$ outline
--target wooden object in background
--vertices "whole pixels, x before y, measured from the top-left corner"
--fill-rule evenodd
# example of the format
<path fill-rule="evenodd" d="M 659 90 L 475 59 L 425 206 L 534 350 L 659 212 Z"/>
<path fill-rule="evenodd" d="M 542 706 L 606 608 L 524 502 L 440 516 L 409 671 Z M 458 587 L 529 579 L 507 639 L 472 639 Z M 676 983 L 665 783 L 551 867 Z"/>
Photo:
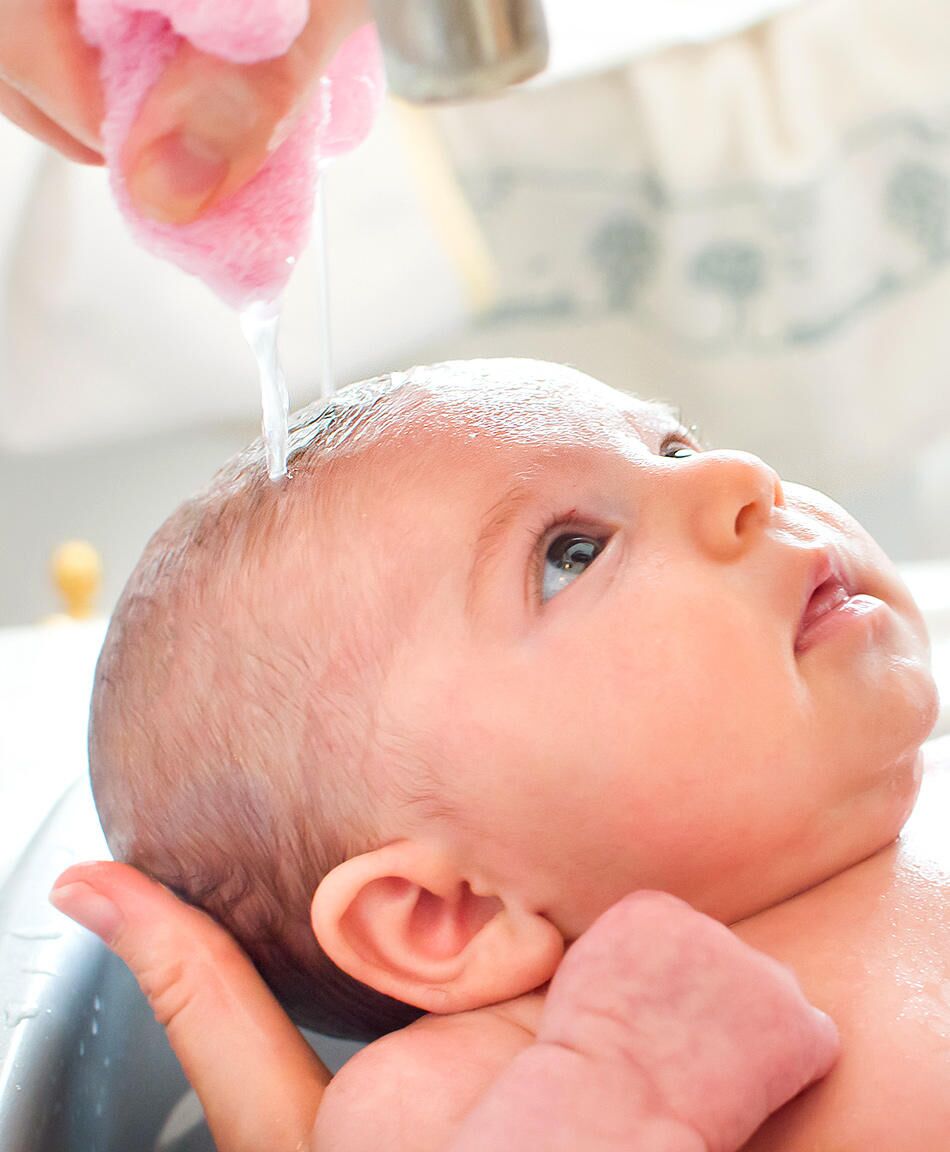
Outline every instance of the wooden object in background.
<path fill-rule="evenodd" d="M 63 611 L 51 618 L 49 622 L 63 620 L 84 620 L 93 617 L 102 582 L 102 563 L 99 554 L 90 543 L 80 540 L 72 540 L 62 544 L 52 554 L 50 568 L 53 583 L 62 603 Z"/>

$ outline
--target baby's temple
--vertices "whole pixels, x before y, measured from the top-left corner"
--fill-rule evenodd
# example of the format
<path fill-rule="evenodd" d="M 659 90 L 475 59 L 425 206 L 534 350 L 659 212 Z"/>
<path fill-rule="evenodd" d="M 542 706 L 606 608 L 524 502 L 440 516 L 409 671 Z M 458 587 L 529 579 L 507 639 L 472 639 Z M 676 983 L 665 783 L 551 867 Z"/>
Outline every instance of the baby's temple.
<path fill-rule="evenodd" d="M 950 1147 L 950 841 L 950 434 L 946 110 L 950 25 L 936 0 L 765 0 L 627 7 L 548 0 L 89 1 L 5 7 L 0 0 L 0 263 L 8 290 L 0 296 L 0 470 L 14 496 L 0 508 L 8 565 L 0 583 L 0 988 L 0 1146 L 7 1152 L 236 1152 L 250 1150 L 801 1152 L 822 1148 L 942 1152 Z"/>

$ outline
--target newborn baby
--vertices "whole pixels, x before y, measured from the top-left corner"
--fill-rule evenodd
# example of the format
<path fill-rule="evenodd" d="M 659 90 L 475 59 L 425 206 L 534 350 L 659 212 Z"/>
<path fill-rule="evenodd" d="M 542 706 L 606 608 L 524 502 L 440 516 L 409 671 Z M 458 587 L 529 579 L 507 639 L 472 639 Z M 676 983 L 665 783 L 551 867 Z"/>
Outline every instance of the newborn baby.
<path fill-rule="evenodd" d="M 950 798 L 950 767 L 922 771 L 921 747 L 936 717 L 924 623 L 892 567 L 867 534 L 824 496 L 782 482 L 761 460 L 739 452 L 702 451 L 668 407 L 633 400 L 569 369 L 524 360 L 445 364 L 345 390 L 329 408 L 305 409 L 292 428 L 290 481 L 271 485 L 260 446 L 240 457 L 163 527 L 150 544 L 117 609 L 100 663 L 92 714 L 91 765 L 97 802 L 113 852 L 207 909 L 236 935 L 297 1019 L 333 1033 L 371 1038 L 419 1016 L 387 1068 L 395 1037 L 372 1045 L 336 1079 L 320 1114 L 345 1107 L 352 1083 L 405 1083 L 415 1034 L 466 1054 L 465 1076 L 422 1065 L 411 1095 L 427 1113 L 410 1146 L 435 1149 L 506 1061 L 531 1041 L 546 984 L 569 942 L 630 890 L 670 891 L 794 968 L 809 999 L 837 1020 L 845 1054 L 827 1079 L 777 1114 L 748 1145 L 753 1149 L 878 1148 L 938 1152 L 950 1130 L 950 917 L 945 896 L 950 857 L 939 823 Z M 384 1146 L 391 1117 L 380 1108 L 355 1120 L 348 1148 Z"/>

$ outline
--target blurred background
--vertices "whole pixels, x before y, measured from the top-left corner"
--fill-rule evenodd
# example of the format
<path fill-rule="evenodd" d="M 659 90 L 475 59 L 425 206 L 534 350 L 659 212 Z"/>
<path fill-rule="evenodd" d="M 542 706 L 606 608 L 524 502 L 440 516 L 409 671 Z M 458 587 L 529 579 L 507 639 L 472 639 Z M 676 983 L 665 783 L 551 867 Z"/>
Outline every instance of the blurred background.
<path fill-rule="evenodd" d="M 855 513 L 898 561 L 950 557 L 950 71 L 950 26 L 942 0 L 668 0 L 664 3 L 546 0 L 554 56 L 544 77 L 491 102 L 431 110 L 390 101 L 367 145 L 328 171 L 326 189 L 333 374 L 337 384 L 418 362 L 472 355 L 523 355 L 566 361 L 625 389 L 674 401 L 710 443 L 757 451 L 786 477 L 824 489 Z M 87 538 L 102 557 L 104 581 L 99 609 L 107 613 L 148 536 L 174 507 L 256 432 L 260 410 L 255 368 L 234 316 L 202 286 L 135 247 L 111 202 L 103 172 L 73 166 L 5 122 L 0 124 L 0 577 L 0 627 L 30 624 L 57 608 L 47 571 L 51 551 L 66 538 Z M 303 259 L 287 296 L 281 344 L 294 406 L 319 394 L 322 357 L 318 255 Z"/>

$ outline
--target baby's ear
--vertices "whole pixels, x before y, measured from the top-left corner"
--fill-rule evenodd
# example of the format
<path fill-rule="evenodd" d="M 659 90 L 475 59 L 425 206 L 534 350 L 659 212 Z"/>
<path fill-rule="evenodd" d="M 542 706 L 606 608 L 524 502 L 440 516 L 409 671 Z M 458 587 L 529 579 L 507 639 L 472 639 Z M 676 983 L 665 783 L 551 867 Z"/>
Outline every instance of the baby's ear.
<path fill-rule="evenodd" d="M 404 840 L 347 860 L 328 874 L 318 888 L 312 903 L 312 926 L 322 949 L 336 965 L 352 977 L 382 993 L 432 1013 L 451 1013 L 469 1010 L 523 995 L 550 980 L 563 954 L 564 940 L 555 926 L 541 914 L 525 909 L 504 894 L 478 893 L 438 849 Z"/>

